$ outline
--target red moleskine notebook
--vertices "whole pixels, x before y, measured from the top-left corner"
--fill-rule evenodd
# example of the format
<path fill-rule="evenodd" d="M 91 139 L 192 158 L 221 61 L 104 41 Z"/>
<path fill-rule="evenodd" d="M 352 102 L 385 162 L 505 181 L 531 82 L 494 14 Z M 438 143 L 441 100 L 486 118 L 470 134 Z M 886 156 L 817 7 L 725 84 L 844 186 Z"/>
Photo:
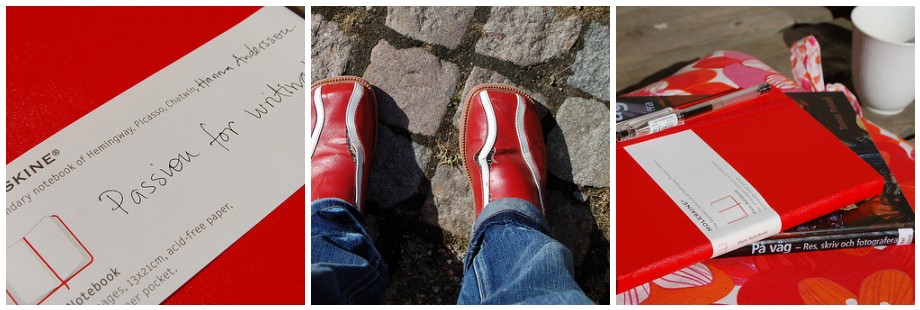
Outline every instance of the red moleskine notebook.
<path fill-rule="evenodd" d="M 11 7 L 7 9 L 7 163 L 65 127 L 139 82 L 239 23 L 256 11 L 256 7 L 229 8 L 221 7 Z M 305 192 L 301 188 L 164 302 L 168 304 L 305 304 Z"/>
<path fill-rule="evenodd" d="M 688 120 L 686 124 L 648 136 L 618 143 L 616 150 L 616 200 L 617 294 L 705 260 L 880 193 L 884 179 L 788 97 L 775 89 L 752 100 Z"/>

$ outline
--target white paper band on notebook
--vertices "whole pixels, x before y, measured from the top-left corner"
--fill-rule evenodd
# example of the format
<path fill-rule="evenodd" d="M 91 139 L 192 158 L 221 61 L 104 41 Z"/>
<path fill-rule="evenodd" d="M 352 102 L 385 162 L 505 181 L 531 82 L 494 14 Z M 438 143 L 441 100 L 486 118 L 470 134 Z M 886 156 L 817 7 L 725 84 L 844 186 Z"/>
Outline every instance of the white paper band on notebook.
<path fill-rule="evenodd" d="M 681 132 L 638 143 L 624 148 L 673 201 L 676 205 L 712 243 L 714 257 L 776 234 L 781 231 L 781 220 L 778 214 L 751 184 L 692 130 Z"/>
<path fill-rule="evenodd" d="M 7 304 L 159 304 L 305 184 L 305 89 L 309 88 L 304 67 L 306 28 L 303 19 L 282 7 L 261 8 L 241 22 L 86 115 L 8 164 L 6 176 L 15 178 L 15 184 L 7 183 L 6 239 L 7 253 Z M 170 99 L 187 90 L 190 94 L 179 101 Z"/>

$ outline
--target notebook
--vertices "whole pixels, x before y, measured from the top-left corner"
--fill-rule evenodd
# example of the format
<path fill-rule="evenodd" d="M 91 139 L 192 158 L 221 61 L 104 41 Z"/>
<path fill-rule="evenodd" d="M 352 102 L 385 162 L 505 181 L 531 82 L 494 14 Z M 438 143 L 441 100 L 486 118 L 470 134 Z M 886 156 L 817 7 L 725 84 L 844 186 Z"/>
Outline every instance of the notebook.
<path fill-rule="evenodd" d="M 775 89 L 755 99 L 687 120 L 686 124 L 647 136 L 618 143 L 616 148 L 617 294 L 693 264 L 722 254 L 880 193 L 883 186 L 883 178 L 782 92 Z"/>

